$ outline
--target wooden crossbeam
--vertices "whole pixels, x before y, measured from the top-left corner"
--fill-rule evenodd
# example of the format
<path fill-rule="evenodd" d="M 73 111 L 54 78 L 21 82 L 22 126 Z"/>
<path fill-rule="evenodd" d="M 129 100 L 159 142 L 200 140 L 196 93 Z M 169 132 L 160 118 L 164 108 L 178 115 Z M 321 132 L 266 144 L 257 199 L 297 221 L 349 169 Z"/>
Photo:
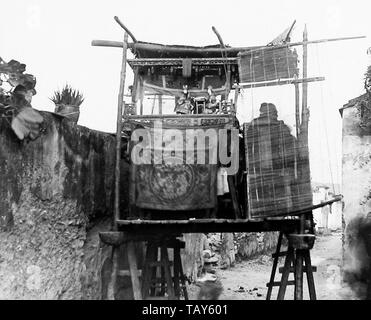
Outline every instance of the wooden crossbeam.
<path fill-rule="evenodd" d="M 317 272 L 317 268 L 316 266 L 312 266 L 311 268 L 312 272 Z M 284 267 L 280 267 L 279 269 L 279 273 L 282 273 L 284 271 Z M 294 273 L 294 267 L 290 267 L 290 273 Z M 308 272 L 306 265 L 304 268 L 303 266 L 303 272 Z"/>
<path fill-rule="evenodd" d="M 142 241 L 149 241 L 153 242 L 158 241 L 159 237 L 158 234 L 154 234 L 150 235 L 146 234 L 128 233 L 120 231 L 107 231 L 103 232 L 100 232 L 99 235 L 100 238 L 103 243 L 114 246 L 118 246 L 131 241 L 139 242 Z M 178 241 L 173 240 L 174 235 L 172 235 L 172 238 L 167 239 L 163 239 L 166 243 L 169 248 L 176 248 L 174 247 L 184 248 L 184 242 Z M 174 236 L 181 236 L 179 234 Z"/>
<path fill-rule="evenodd" d="M 276 281 L 278 282 L 268 283 L 267 282 L 266 287 L 273 287 L 280 286 L 281 284 L 281 282 L 280 281 Z M 293 280 L 289 280 L 291 281 L 287 281 L 287 285 L 295 285 L 295 281 Z"/>
<path fill-rule="evenodd" d="M 292 84 L 306 83 L 310 82 L 323 81 L 325 80 L 325 77 L 313 77 L 311 78 L 294 79 L 280 80 L 275 80 L 267 82 L 251 83 L 245 84 L 241 84 L 237 87 L 242 88 L 250 88 L 265 87 L 276 86 Z"/>
<path fill-rule="evenodd" d="M 182 66 L 183 58 L 140 58 L 138 59 L 127 59 L 128 63 L 131 67 L 144 66 L 162 66 L 166 65 L 177 66 Z M 215 65 L 234 64 L 238 64 L 239 58 L 233 57 L 229 58 L 192 58 L 192 65 Z"/>
<path fill-rule="evenodd" d="M 268 223 L 273 224 L 277 223 L 279 224 L 283 222 L 287 223 L 294 220 L 262 220 L 240 219 L 218 219 L 206 219 L 170 220 L 144 220 L 140 219 L 130 220 L 117 220 L 117 224 L 122 226 L 125 225 L 132 225 L 130 226 L 139 225 L 145 225 L 143 224 L 152 225 L 165 225 L 169 224 L 178 225 L 188 225 L 192 224 L 194 225 L 211 224 L 220 225 L 227 224 L 225 225 L 250 224 L 266 224 Z M 285 216 L 292 216 L 305 214 L 309 211 L 326 206 L 333 203 L 341 200 L 343 198 L 341 196 L 337 196 L 330 200 L 305 208 L 287 213 Z"/>
<path fill-rule="evenodd" d="M 283 251 L 281 252 L 272 254 L 272 258 L 281 257 L 282 257 L 287 255 L 287 251 Z"/>
<path fill-rule="evenodd" d="M 144 220 L 139 221 L 135 220 L 118 220 L 117 223 L 121 232 L 140 233 L 143 235 L 148 235 L 157 234 L 166 231 L 168 235 L 179 233 L 216 232 L 259 232 L 280 231 L 282 230 L 288 233 L 295 232 L 298 227 L 298 219 L 287 219 L 253 222 L 244 220 L 242 223 L 240 219 L 226 221 L 226 219 L 198 219 L 196 220 Z"/>
<path fill-rule="evenodd" d="M 128 48 L 132 49 L 143 50 L 150 50 L 162 52 L 196 52 L 203 53 L 207 52 L 214 53 L 220 53 L 220 48 L 210 47 L 207 48 L 203 47 L 181 46 L 176 46 L 156 44 L 145 43 L 141 43 L 128 43 Z M 287 48 L 291 47 L 300 46 L 304 44 L 313 44 L 330 42 L 337 41 L 348 40 L 352 40 L 366 38 L 365 36 L 357 36 L 353 37 L 346 37 L 326 39 L 322 39 L 303 42 L 288 43 L 288 44 L 272 46 L 261 46 L 239 47 L 227 47 L 223 50 L 227 53 L 237 53 L 241 51 L 245 51 L 262 50 L 272 50 L 282 48 Z M 119 41 L 101 40 L 92 40 L 91 45 L 93 46 L 114 47 L 121 48 L 123 47 L 123 43 Z"/>

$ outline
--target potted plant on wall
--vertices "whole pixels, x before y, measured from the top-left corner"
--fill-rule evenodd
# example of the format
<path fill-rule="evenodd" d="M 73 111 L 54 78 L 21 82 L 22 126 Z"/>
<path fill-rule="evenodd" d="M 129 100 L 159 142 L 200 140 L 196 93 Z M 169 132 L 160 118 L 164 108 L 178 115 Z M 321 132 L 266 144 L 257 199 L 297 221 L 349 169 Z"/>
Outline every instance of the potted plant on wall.
<path fill-rule="evenodd" d="M 55 106 L 55 113 L 62 115 L 69 119 L 75 123 L 78 121 L 80 113 L 80 106 L 84 100 L 83 95 L 79 91 L 74 89 L 70 86 L 66 84 L 62 90 L 55 91 L 53 97 L 49 99 L 54 102 Z"/>

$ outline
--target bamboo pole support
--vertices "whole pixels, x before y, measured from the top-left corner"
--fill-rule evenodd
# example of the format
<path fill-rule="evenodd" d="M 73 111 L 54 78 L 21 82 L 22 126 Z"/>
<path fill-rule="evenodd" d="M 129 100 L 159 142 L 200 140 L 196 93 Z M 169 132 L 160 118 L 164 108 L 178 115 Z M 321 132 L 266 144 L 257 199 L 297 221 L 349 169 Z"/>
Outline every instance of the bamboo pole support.
<path fill-rule="evenodd" d="M 302 121 L 300 129 L 300 137 L 299 144 L 301 152 L 301 157 L 302 170 L 301 179 L 310 179 L 310 175 L 309 168 L 307 169 L 307 165 L 309 167 L 309 161 L 308 138 L 308 108 L 307 104 L 308 86 L 308 82 L 303 82 L 302 85 Z M 308 39 L 308 34 L 306 24 L 305 26 L 303 36 L 303 79 L 307 78 L 307 71 L 308 63 L 307 59 L 308 51 L 307 45 Z M 300 218 L 301 221 L 300 226 L 300 233 L 304 233 L 306 216 L 302 215 Z M 311 190 L 303 189 L 305 194 Z M 309 177 L 307 176 L 309 173 Z"/>
<path fill-rule="evenodd" d="M 300 91 L 298 82 L 294 82 L 295 94 L 295 110 L 296 130 L 296 136 L 297 140 L 299 137 L 300 131 Z M 298 179 L 298 155 L 299 154 L 295 153 L 295 179 Z M 297 141 L 296 139 L 295 142 L 295 147 L 297 147 Z M 295 80 L 297 80 L 297 76 L 295 76 Z"/>
<path fill-rule="evenodd" d="M 114 229 L 117 230 L 117 222 L 120 218 L 120 173 L 121 151 L 122 122 L 124 99 L 124 92 L 126 72 L 127 52 L 128 35 L 125 31 L 124 38 L 122 64 L 121 69 L 120 80 L 120 84 L 118 98 L 117 124 L 116 137 L 116 152 L 115 175 L 115 191 L 114 214 Z"/>
<path fill-rule="evenodd" d="M 296 128 L 296 137 L 300 136 L 299 135 L 300 123 L 300 95 L 299 86 L 297 82 L 294 82 L 295 92 L 295 110 Z M 297 80 L 297 76 L 295 76 L 295 80 Z"/>
<path fill-rule="evenodd" d="M 134 300 L 142 300 L 141 286 L 140 285 L 138 269 L 136 254 L 134 243 L 134 241 L 129 241 L 126 246 L 127 253 L 128 257 L 129 267 L 133 292 Z"/>
<path fill-rule="evenodd" d="M 128 48 L 132 49 L 141 50 L 155 50 L 161 52 L 165 51 L 172 52 L 198 52 L 202 53 L 206 51 L 212 53 L 220 53 L 220 48 L 207 48 L 184 46 L 177 47 L 158 44 L 141 43 L 139 42 L 137 43 L 128 43 Z M 282 45 L 270 46 L 261 46 L 239 47 L 226 47 L 224 50 L 225 53 L 236 53 L 246 51 L 250 54 L 252 52 L 262 50 L 273 50 L 281 48 L 287 48 L 304 45 L 304 42 L 297 42 L 295 43 L 290 43 Z M 118 41 L 104 40 L 92 40 L 91 45 L 93 46 L 114 47 L 123 48 L 123 43 Z M 349 40 L 362 39 L 367 37 L 365 36 L 356 36 L 352 37 L 347 37 L 324 39 L 309 41 L 305 44 L 311 44 L 324 43 L 328 42 Z"/>
<path fill-rule="evenodd" d="M 136 38 L 135 38 L 133 34 L 120 20 L 117 16 L 114 16 L 114 20 L 125 30 L 125 34 L 126 32 L 132 39 L 134 43 L 137 43 L 138 42 Z"/>
<path fill-rule="evenodd" d="M 305 28 L 303 34 L 303 79 L 307 78 L 307 71 L 308 63 L 307 65 L 308 48 L 307 44 L 308 40 L 308 37 L 307 28 L 305 24 Z M 307 106 L 308 87 L 308 83 L 307 82 L 303 82 L 302 87 L 302 113 L 306 112 Z M 302 119 L 304 122 L 304 118 L 302 115 Z"/>
<path fill-rule="evenodd" d="M 223 63 L 224 70 L 226 78 L 226 83 L 225 100 L 228 100 L 228 97 L 230 89 L 230 66 L 228 66 L 228 71 L 225 63 Z M 221 36 L 214 26 L 212 26 L 212 29 L 213 31 L 216 35 L 220 44 L 221 50 L 221 55 L 223 59 L 227 57 L 227 55 L 225 51 L 225 46 Z"/>
<path fill-rule="evenodd" d="M 126 73 L 127 53 L 128 33 L 124 32 L 123 53 L 120 77 L 120 84 L 118 98 L 117 124 L 116 139 L 116 154 L 115 177 L 115 191 L 114 214 L 114 230 L 118 231 L 118 222 L 120 219 L 120 175 L 121 153 L 122 125 L 123 120 L 124 98 L 124 93 Z M 135 301 L 136 300 L 141 300 L 142 298 L 140 290 L 140 285 L 138 275 L 138 271 L 136 259 L 136 255 L 133 241 L 129 241 L 126 247 L 133 291 Z M 113 246 L 113 271 L 111 277 L 111 281 L 113 289 L 113 298 L 115 295 L 119 265 L 118 260 L 120 256 L 118 247 Z"/>
<path fill-rule="evenodd" d="M 240 87 L 237 85 L 238 86 L 234 87 L 235 93 L 234 95 L 233 110 L 234 115 L 238 114 L 237 113 L 237 106 L 239 95 Z"/>
<path fill-rule="evenodd" d="M 308 96 L 308 83 L 303 81 L 302 88 L 302 110 L 301 123 L 299 135 L 299 144 L 301 157 L 300 158 L 302 167 L 301 174 L 301 178 L 305 181 L 310 181 L 310 174 L 309 151 L 308 139 L 309 121 Z M 305 24 L 303 35 L 303 78 L 307 78 L 308 74 L 308 32 Z M 305 221 L 311 221 L 310 231 L 313 232 L 313 220 L 312 211 L 309 213 L 301 216 L 301 222 L 300 233 L 303 233 L 305 228 Z M 303 191 L 304 195 L 309 196 L 312 204 L 312 192 L 310 184 L 305 183 Z"/>
<path fill-rule="evenodd" d="M 239 87 L 244 89 L 249 88 L 265 87 L 274 86 L 286 85 L 293 84 L 297 84 L 307 82 L 305 83 L 312 82 L 323 81 L 326 79 L 323 77 L 312 77 L 312 78 L 288 80 L 275 80 L 264 82 L 257 83 L 239 84 Z"/>
<path fill-rule="evenodd" d="M 159 114 L 162 115 L 162 111 L 163 103 L 162 95 L 160 94 L 159 93 L 158 98 L 159 110 Z"/>

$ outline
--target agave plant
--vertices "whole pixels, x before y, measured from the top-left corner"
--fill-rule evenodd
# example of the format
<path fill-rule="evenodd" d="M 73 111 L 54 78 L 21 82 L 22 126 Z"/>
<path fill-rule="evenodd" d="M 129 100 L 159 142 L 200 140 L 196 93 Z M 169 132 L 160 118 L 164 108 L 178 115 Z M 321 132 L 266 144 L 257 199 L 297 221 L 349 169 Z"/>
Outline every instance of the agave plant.
<path fill-rule="evenodd" d="M 79 107 L 84 100 L 83 96 L 79 91 L 74 89 L 70 86 L 66 84 L 64 88 L 59 91 L 55 91 L 53 97 L 50 98 L 51 102 L 52 100 L 56 106 L 55 113 L 62 115 L 67 118 L 68 118 L 74 122 L 77 123 L 80 113 Z"/>
<path fill-rule="evenodd" d="M 74 89 L 70 86 L 66 84 L 64 88 L 62 90 L 56 91 L 55 91 L 53 96 L 49 99 L 54 102 L 55 105 L 67 105 L 79 107 L 82 103 L 84 100 L 82 93 L 77 90 Z"/>

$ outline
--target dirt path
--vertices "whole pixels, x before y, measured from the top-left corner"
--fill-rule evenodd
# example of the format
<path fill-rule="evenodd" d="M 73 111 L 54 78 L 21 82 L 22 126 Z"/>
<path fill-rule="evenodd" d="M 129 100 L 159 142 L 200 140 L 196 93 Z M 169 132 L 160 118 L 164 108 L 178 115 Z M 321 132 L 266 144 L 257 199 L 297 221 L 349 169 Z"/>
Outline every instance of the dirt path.
<path fill-rule="evenodd" d="M 314 275 L 317 297 L 318 300 L 337 300 L 352 299 L 353 295 L 349 290 L 341 285 L 340 268 L 342 256 L 341 249 L 341 232 L 332 232 L 331 234 L 318 236 L 314 247 L 311 252 L 312 264 L 317 266 L 317 271 Z M 273 261 L 270 255 L 263 255 L 258 258 L 253 260 L 238 262 L 236 266 L 228 270 L 217 270 L 217 274 L 223 284 L 224 290 L 219 299 L 234 300 L 264 300 L 267 292 L 266 284 L 269 280 L 272 265 Z M 294 286 L 288 286 L 286 293 L 285 299 L 293 299 Z M 198 288 L 193 285 L 190 289 L 190 297 L 196 299 Z M 304 275 L 304 299 L 309 299 L 306 282 L 306 278 Z M 272 299 L 276 299 L 279 288 L 273 288 Z M 279 266 L 283 265 L 283 258 L 280 259 Z M 276 281 L 280 280 L 280 275 L 276 274 Z M 293 274 L 291 274 L 289 280 L 293 279 Z"/>

